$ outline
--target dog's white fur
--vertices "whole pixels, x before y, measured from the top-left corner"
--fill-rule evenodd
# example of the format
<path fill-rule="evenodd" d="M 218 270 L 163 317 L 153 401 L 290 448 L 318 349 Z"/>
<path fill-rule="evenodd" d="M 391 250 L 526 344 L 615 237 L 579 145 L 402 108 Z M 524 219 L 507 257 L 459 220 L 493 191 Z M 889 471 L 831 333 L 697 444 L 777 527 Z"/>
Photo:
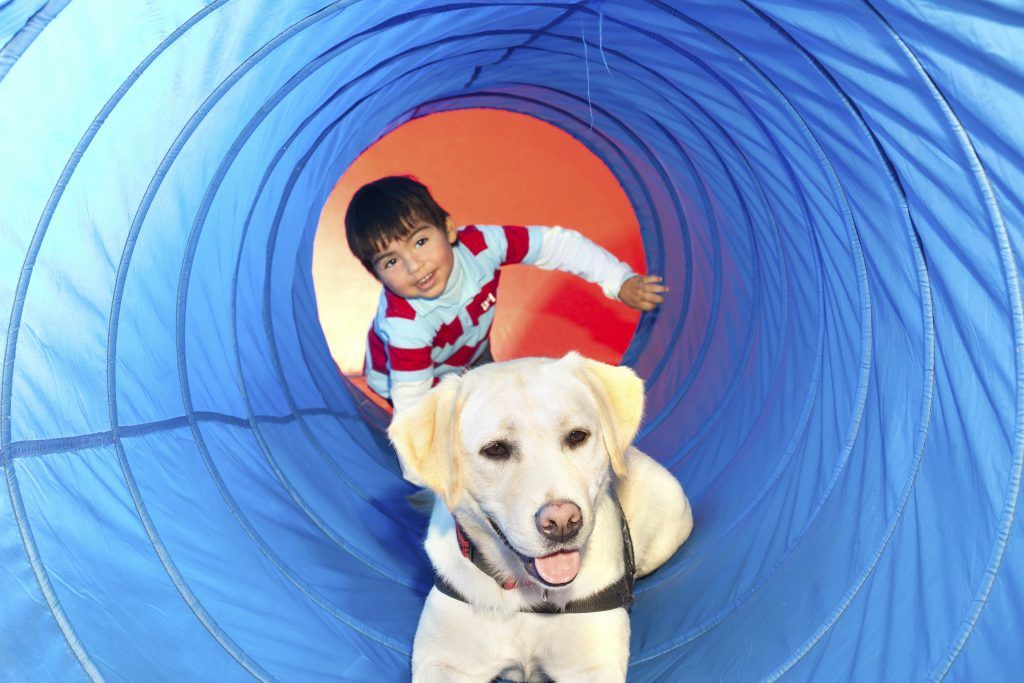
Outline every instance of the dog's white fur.
<path fill-rule="evenodd" d="M 436 571 L 470 601 L 470 605 L 431 589 L 416 632 L 412 661 L 413 681 L 489 681 L 498 675 L 511 680 L 624 681 L 629 653 L 629 620 L 625 608 L 581 614 L 537 614 L 518 611 L 546 600 L 559 606 L 597 593 L 624 575 L 624 560 L 619 515 L 611 495 L 617 494 L 630 528 L 638 577 L 649 573 L 666 561 L 690 535 L 692 512 L 678 480 L 653 459 L 631 446 L 643 413 L 643 383 L 629 368 L 609 366 L 571 353 L 559 360 L 534 358 L 487 365 L 460 376 L 448 376 L 424 398 L 396 415 L 389 430 L 407 477 L 426 485 L 437 494 L 424 547 Z M 563 587 L 545 587 L 495 533 L 488 518 L 496 524 L 519 554 L 531 559 L 565 549 L 580 550 L 580 567 L 575 579 Z M 578 504 L 584 524 L 575 539 L 556 545 L 539 533 L 534 515 L 546 504 L 566 500 Z M 519 587 L 506 591 L 461 554 L 456 537 L 453 514 L 497 574 L 514 578 Z M 488 457 L 482 450 L 499 441 L 509 446 L 508 458 Z M 575 429 L 589 435 L 581 444 L 570 446 L 566 436 Z"/>

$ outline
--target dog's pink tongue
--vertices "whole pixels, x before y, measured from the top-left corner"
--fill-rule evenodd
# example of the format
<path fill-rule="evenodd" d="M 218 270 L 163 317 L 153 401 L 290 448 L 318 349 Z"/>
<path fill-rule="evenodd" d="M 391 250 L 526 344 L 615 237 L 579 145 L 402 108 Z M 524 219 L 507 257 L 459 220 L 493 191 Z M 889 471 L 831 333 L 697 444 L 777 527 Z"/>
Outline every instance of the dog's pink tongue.
<path fill-rule="evenodd" d="M 580 564 L 580 554 L 578 550 L 554 553 L 543 557 L 534 558 L 534 562 L 537 573 L 544 581 L 555 585 L 568 583 L 574 579 L 579 572 Z"/>

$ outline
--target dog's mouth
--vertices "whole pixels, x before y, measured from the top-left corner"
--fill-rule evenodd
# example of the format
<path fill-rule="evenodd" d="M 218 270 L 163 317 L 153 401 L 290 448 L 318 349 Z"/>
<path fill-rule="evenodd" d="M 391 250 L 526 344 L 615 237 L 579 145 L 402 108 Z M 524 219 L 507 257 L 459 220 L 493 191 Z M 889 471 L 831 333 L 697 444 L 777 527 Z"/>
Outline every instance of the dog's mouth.
<path fill-rule="evenodd" d="M 510 542 L 497 524 L 492 519 L 488 518 L 490 524 L 507 548 L 513 552 L 523 563 L 528 573 L 542 584 L 548 587 L 562 587 L 571 583 L 579 573 L 580 567 L 580 554 L 579 549 L 562 550 L 539 557 L 530 557 L 517 550 Z"/>
<path fill-rule="evenodd" d="M 534 576 L 547 585 L 554 587 L 564 586 L 572 582 L 578 574 L 580 567 L 580 551 L 576 550 L 561 551 L 544 556 L 533 558 L 526 566 L 528 571 Z"/>

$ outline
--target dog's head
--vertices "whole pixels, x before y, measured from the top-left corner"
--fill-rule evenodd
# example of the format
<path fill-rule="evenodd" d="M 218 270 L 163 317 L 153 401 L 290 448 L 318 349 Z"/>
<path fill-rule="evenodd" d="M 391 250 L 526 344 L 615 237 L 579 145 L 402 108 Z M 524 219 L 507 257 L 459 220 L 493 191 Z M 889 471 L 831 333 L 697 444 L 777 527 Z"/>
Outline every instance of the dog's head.
<path fill-rule="evenodd" d="M 626 476 L 625 453 L 639 427 L 644 404 L 643 382 L 628 368 L 607 365 L 572 353 L 560 359 L 530 358 L 484 366 L 461 376 L 448 376 L 422 399 L 394 416 L 389 432 L 408 477 L 417 479 L 442 497 L 449 509 L 492 529 L 535 580 L 550 588 L 569 584 L 579 571 L 580 553 L 592 531 L 599 497 L 609 484 L 611 473 Z"/>

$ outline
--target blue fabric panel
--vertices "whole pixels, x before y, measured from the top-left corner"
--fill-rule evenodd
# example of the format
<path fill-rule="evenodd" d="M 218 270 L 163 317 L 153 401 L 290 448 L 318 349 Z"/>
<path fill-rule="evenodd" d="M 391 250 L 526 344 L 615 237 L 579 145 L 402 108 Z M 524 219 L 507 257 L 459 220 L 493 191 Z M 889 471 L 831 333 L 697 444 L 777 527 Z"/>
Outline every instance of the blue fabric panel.
<path fill-rule="evenodd" d="M 1020 483 L 1024 467 L 1024 315 L 1018 270 L 1024 242 L 1024 56 L 1024 15 L 1018 3 L 838 3 L 693 0 L 511 0 L 504 2 L 140 1 L 129 9 L 108 0 L 0 0 L 0 321 L 0 459 L 4 472 L 0 509 L 1 671 L 14 680 L 403 680 L 429 571 L 420 546 L 425 519 L 413 511 L 383 428 L 389 418 L 340 379 L 319 328 L 310 271 L 315 223 L 334 182 L 367 146 L 407 121 L 439 111 L 485 106 L 530 115 L 559 127 L 593 151 L 619 180 L 639 219 L 649 270 L 664 275 L 673 293 L 657 313 L 643 316 L 624 360 L 648 380 L 648 412 L 637 442 L 681 478 L 695 507 L 696 529 L 681 553 L 637 587 L 630 680 L 1007 680 L 1024 667 Z"/>
<path fill-rule="evenodd" d="M 1022 591 L 1022 573 L 1019 562 L 1015 562 L 1012 558 L 1020 557 L 1020 536 L 1016 534 L 1009 537 L 1003 551 L 1002 564 L 988 592 L 984 597 L 984 610 L 973 629 L 964 633 L 964 638 L 956 642 L 956 646 L 962 650 L 951 650 L 935 669 L 936 674 L 948 673 L 949 680 L 964 681 L 974 671 L 992 671 L 993 663 L 1014 655 L 1018 635 L 1024 627 L 1019 606 L 1024 598 Z M 1019 506 L 1012 524 L 1019 525 L 1024 521 Z"/>
<path fill-rule="evenodd" d="M 21 459 L 16 464 L 28 518 L 37 520 L 32 529 L 59 601 L 82 640 L 82 647 L 102 675 L 129 679 L 152 676 L 166 679 L 183 678 L 200 666 L 221 680 L 243 680 L 249 677 L 240 664 L 210 639 L 170 580 L 153 548 L 153 541 L 140 523 L 121 468 L 113 448 L 82 449 L 74 453 Z M 102 497 L 81 498 L 65 485 L 70 482 L 107 493 Z"/>
<path fill-rule="evenodd" d="M 3 641 L 0 645 L 0 670 L 11 672 L 18 671 L 29 677 L 50 680 L 89 680 L 72 650 L 72 646 L 60 629 L 41 592 L 39 584 L 26 553 L 24 542 L 11 506 L 10 496 L 3 495 L 0 500 L 0 562 L 4 570 L 3 587 L 5 622 L 18 627 L 5 629 Z M 30 663 L 25 660 L 25 652 L 32 652 L 34 661 Z"/>
<path fill-rule="evenodd" d="M 208 465 L 192 443 L 192 432 L 179 430 L 172 434 L 153 435 L 124 443 L 142 495 L 169 554 L 174 558 L 184 580 L 210 614 L 213 635 L 230 634 L 239 656 L 252 657 L 271 677 L 282 677 L 298 660 L 306 663 L 289 675 L 309 680 L 330 678 L 338 662 L 346 661 L 365 647 L 364 639 L 376 639 L 396 648 L 394 636 L 363 627 L 347 601 L 365 604 L 367 595 L 335 586 L 331 601 L 306 593 L 317 589 L 292 567 L 280 566 L 281 559 L 261 547 L 265 541 L 273 551 L 272 540 L 250 535 L 207 471 Z M 338 572 L 350 574 L 349 580 L 367 587 L 383 579 L 359 561 L 348 562 L 361 580 L 336 565 L 326 575 Z M 211 461 L 216 450 L 240 447 L 238 435 L 227 435 L 207 444 L 205 437 L 200 451 L 208 448 Z M 249 477 L 243 474 L 235 482 L 244 488 Z M 333 554 L 336 561 L 345 557 L 341 552 Z M 282 638 L 292 643 L 282 649 Z M 202 432 L 218 431 L 207 427 Z M 308 590 L 297 589 L 297 583 Z"/>
<path fill-rule="evenodd" d="M 86 49 L 82 38 L 104 34 L 105 19 L 83 4 L 67 7 L 51 21 L 3 80 L 5 101 L 0 107 L 12 120 L 0 123 L 11 145 L 23 138 L 20 129 L 29 120 L 49 131 L 45 139 L 23 151 L 5 150 L 4 159 L 21 159 L 30 149 L 33 162 L 27 174 L 5 164 L 4 183 L 18 190 L 19 200 L 10 202 L 6 212 L 17 248 L 9 255 L 18 269 L 9 280 L 12 294 L 19 288 L 26 322 L 25 346 L 22 351 L 28 373 L 14 373 L 13 384 L 25 387 L 12 402 L 12 411 L 22 416 L 13 427 L 24 439 L 63 435 L 65 426 L 76 433 L 97 431 L 108 419 L 101 396 L 106 384 L 102 368 L 75 362 L 76 370 L 70 373 L 52 359 L 58 356 L 72 358 L 83 352 L 97 351 L 101 344 L 101 319 L 109 309 L 109 284 L 113 279 L 113 266 L 123 238 L 122 225 L 110 212 L 125 213 L 116 191 L 106 185 L 112 164 L 122 160 L 108 158 L 82 175 L 78 187 L 90 177 L 101 181 L 84 200 L 64 170 L 79 161 L 76 145 L 97 133 L 89 124 L 145 53 L 147 39 L 158 42 L 165 27 L 169 33 L 195 9 L 182 2 L 179 16 L 154 16 L 152 23 L 139 28 L 138 41 L 105 41 L 103 60 L 75 60 L 55 71 L 46 58 L 47 50 Z M 55 392 L 76 396 L 78 409 L 61 414 L 35 404 L 35 398 Z M 56 76 L 42 91 L 30 74 L 37 68 Z M 43 258 L 37 285 L 30 284 L 33 271 L 19 269 L 37 258 Z M 70 187 L 72 194 L 67 205 L 53 204 L 53 198 Z M 78 316 L 67 308 L 78 304 L 92 315 Z M 54 219 L 56 239 L 44 241 Z M 80 333 L 79 345 L 69 345 L 66 340 Z M 63 30 L 81 38 L 65 40 Z M 78 268 L 83 261 L 96 267 Z M 39 289 L 39 298 L 32 297 L 32 289 Z M 59 208 L 70 209 L 70 215 L 60 213 Z M 84 220 L 76 209 L 89 215 Z"/>

